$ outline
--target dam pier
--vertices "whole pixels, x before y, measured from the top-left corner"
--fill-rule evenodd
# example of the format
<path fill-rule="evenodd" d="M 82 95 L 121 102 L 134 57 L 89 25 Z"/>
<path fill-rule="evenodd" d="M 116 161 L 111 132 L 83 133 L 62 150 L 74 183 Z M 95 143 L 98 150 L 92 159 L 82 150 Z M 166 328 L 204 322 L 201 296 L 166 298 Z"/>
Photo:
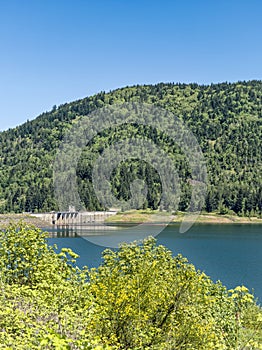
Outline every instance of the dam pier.
<path fill-rule="evenodd" d="M 108 211 L 89 211 L 81 212 L 73 211 L 57 212 L 39 213 L 35 213 L 31 214 L 31 215 L 40 219 L 52 225 L 61 226 L 66 226 L 73 225 L 80 226 L 96 224 L 101 224 L 109 217 L 116 214 L 117 211 L 110 210 Z"/>

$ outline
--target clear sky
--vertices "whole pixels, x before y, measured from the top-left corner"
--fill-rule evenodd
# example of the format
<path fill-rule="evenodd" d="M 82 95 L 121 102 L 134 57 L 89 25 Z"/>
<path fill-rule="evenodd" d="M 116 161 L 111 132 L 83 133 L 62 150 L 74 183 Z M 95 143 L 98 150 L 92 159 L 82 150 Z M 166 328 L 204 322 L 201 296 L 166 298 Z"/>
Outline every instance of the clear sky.
<path fill-rule="evenodd" d="M 262 0 L 91 0 L 0 0 L 0 121 L 0 131 L 15 126 L 35 117 L 57 105 L 91 95 L 102 90 L 107 91 L 128 85 L 164 82 L 192 82 L 203 83 L 257 79 L 262 79 Z"/>

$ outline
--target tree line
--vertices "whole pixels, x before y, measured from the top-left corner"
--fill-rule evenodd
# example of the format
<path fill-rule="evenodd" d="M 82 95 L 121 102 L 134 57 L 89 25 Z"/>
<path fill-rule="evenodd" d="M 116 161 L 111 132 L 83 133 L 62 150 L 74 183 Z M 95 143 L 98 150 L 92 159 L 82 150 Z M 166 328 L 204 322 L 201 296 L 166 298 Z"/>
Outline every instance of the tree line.
<path fill-rule="evenodd" d="M 208 189 L 204 207 L 207 212 L 217 211 L 222 214 L 231 212 L 244 216 L 261 216 L 262 206 L 262 168 L 261 149 L 262 129 L 261 125 L 262 105 L 262 82 L 257 80 L 245 82 L 213 84 L 209 85 L 161 83 L 156 85 L 145 85 L 122 88 L 108 93 L 102 92 L 93 96 L 59 106 L 20 126 L 0 133 L 0 212 L 31 212 L 57 210 L 58 206 L 54 193 L 52 174 L 55 155 L 64 135 L 80 118 L 101 107 L 126 102 L 143 102 L 152 104 L 166 109 L 182 120 L 194 134 L 204 154 L 208 172 Z M 97 136 L 83 151 L 77 169 L 79 194 L 86 208 L 90 210 L 100 210 L 104 209 L 96 198 L 92 185 L 92 162 L 107 146 L 120 139 L 126 134 L 151 138 L 158 146 L 168 150 L 181 179 L 181 194 L 178 209 L 183 211 L 187 210 L 191 198 L 190 169 L 184 153 L 164 135 L 146 127 L 130 125 L 127 128 L 108 130 Z M 161 182 L 154 168 L 142 160 L 136 159 L 131 162 L 121 162 L 112 174 L 111 183 L 113 193 L 120 199 L 127 200 L 131 197 L 130 184 L 136 178 L 145 180 L 148 188 L 147 199 L 140 205 L 144 208 L 158 209 L 161 192 Z"/>

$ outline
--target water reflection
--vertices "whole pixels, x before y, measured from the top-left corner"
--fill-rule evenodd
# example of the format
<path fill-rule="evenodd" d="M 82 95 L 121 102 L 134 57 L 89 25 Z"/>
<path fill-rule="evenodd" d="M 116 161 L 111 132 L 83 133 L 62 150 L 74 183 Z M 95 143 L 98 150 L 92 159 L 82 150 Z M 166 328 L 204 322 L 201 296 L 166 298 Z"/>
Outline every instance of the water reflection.
<path fill-rule="evenodd" d="M 245 225 L 237 224 L 226 224 L 222 225 L 216 224 L 202 224 L 194 225 L 187 233 L 183 234 L 179 233 L 179 224 L 175 225 L 170 225 L 166 228 L 156 237 L 158 244 L 163 244 L 172 251 L 174 255 L 180 253 L 184 256 L 199 269 L 206 272 L 214 281 L 219 279 L 229 288 L 243 284 L 247 286 L 250 290 L 254 289 L 256 295 L 262 302 L 262 224 Z M 90 267 L 97 267 L 101 262 L 101 254 L 105 247 L 94 244 L 93 239 L 97 242 L 98 238 L 105 242 L 105 238 L 109 240 L 119 235 L 124 240 L 125 227 L 121 226 L 101 226 L 89 227 L 55 227 L 48 230 L 50 234 L 49 242 L 52 244 L 57 244 L 58 248 L 67 247 L 71 249 L 81 256 L 78 260 L 78 266 L 88 265 Z M 154 227 L 144 226 L 144 237 L 151 235 L 151 229 Z M 137 229 L 133 226 L 134 233 Z"/>

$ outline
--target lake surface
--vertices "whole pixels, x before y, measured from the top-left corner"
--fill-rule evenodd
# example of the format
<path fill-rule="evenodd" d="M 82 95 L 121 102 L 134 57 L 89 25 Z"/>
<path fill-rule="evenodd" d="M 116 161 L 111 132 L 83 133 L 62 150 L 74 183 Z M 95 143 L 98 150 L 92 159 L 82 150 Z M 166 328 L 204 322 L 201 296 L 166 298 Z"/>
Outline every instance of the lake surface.
<path fill-rule="evenodd" d="M 230 289 L 238 285 L 246 285 L 250 290 L 254 290 L 255 295 L 258 299 L 259 303 L 262 304 L 262 224 L 195 224 L 187 233 L 179 234 L 179 225 L 174 224 L 166 227 L 156 238 L 158 244 L 164 245 L 172 251 L 174 255 L 180 253 L 184 256 L 199 269 L 211 277 L 213 281 L 220 280 Z M 97 267 L 101 262 L 101 253 L 106 248 L 90 241 L 97 242 L 97 238 L 103 240 L 103 235 L 107 240 L 118 235 L 124 236 L 125 232 L 125 228 L 117 227 L 115 230 L 112 226 L 109 230 L 89 229 L 89 230 L 73 228 L 65 230 L 54 230 L 59 236 L 48 239 L 51 244 L 57 244 L 58 248 L 68 247 L 80 255 L 78 262 L 78 266 Z M 144 235 L 150 234 L 150 227 L 144 227 Z"/>

